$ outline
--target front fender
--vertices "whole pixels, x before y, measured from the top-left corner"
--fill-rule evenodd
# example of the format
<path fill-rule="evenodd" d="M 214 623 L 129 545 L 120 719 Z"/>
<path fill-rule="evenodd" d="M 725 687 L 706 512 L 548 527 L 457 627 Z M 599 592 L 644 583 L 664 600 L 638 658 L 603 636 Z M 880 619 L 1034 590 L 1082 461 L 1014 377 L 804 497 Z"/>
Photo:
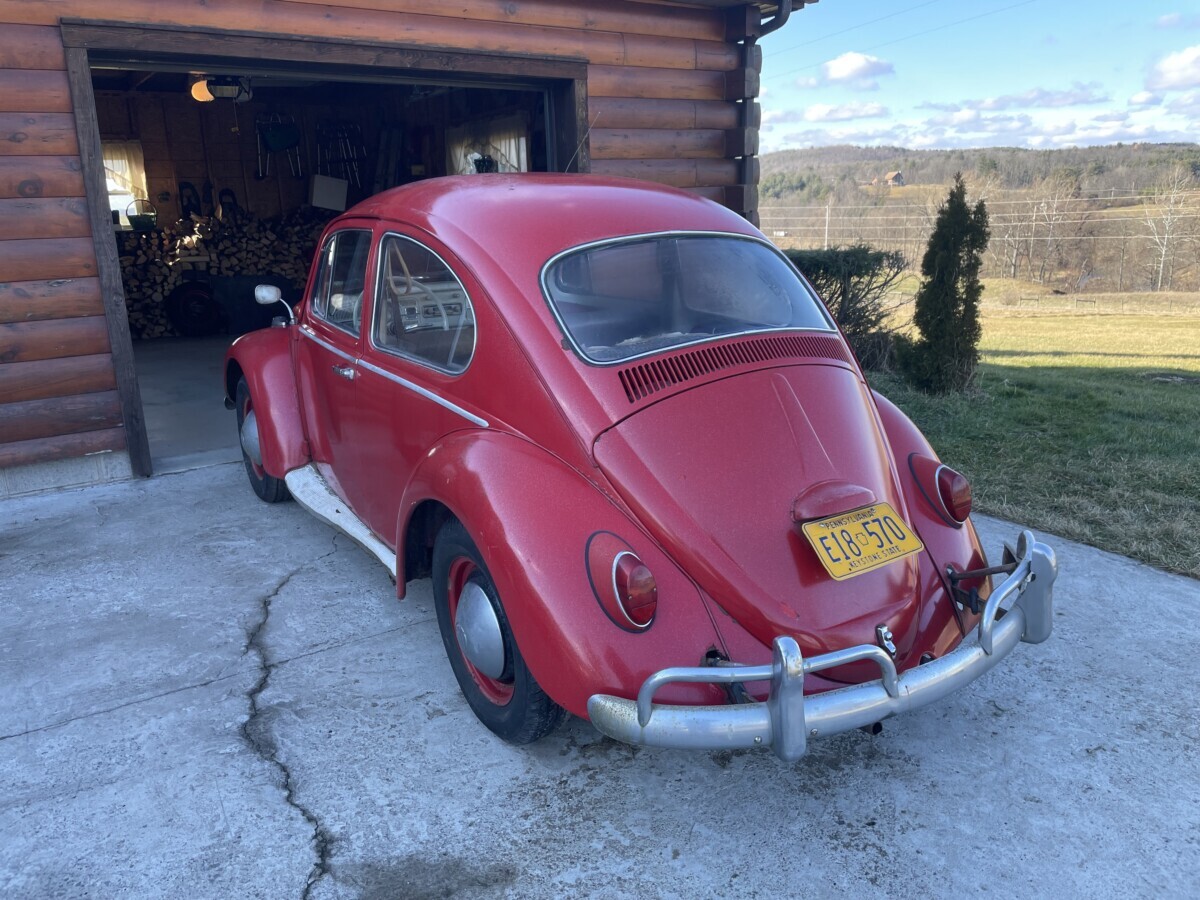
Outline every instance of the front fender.
<path fill-rule="evenodd" d="M 708 649 L 720 646 L 717 632 L 695 585 L 609 497 L 561 460 L 524 439 L 503 432 L 471 430 L 450 435 L 425 458 L 409 483 L 402 506 L 400 535 L 404 535 L 414 509 L 430 498 L 444 504 L 462 523 L 480 550 L 499 592 L 520 651 L 537 681 L 558 704 L 585 718 L 588 698 L 598 692 L 633 698 L 646 677 L 667 665 L 700 665 Z M 650 629 L 634 635 L 619 628 L 605 614 L 590 585 L 585 554 L 589 537 L 603 530 L 621 537 L 653 572 L 658 584 L 658 611 Z M 724 695 L 712 685 L 679 685 L 675 703 L 723 703 Z"/>
<path fill-rule="evenodd" d="M 238 379 L 245 378 L 249 387 L 258 423 L 263 467 L 269 475 L 281 479 L 287 472 L 310 462 L 310 456 L 304 434 L 292 358 L 293 327 L 265 329 L 249 333 L 237 339 L 227 352 L 225 366 L 225 386 L 227 402 L 234 400 Z"/>

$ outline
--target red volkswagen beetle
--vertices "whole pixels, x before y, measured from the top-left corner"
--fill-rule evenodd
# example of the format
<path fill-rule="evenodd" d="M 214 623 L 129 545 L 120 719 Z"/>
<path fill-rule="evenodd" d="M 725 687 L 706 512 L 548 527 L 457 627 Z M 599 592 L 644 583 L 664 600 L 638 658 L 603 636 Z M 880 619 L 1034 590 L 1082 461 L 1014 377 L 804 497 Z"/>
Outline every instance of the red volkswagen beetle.
<path fill-rule="evenodd" d="M 307 289 L 295 313 L 233 343 L 226 364 L 227 405 L 235 408 L 249 481 L 262 500 L 293 499 L 360 542 L 393 572 L 400 598 L 410 580 L 431 576 L 443 642 L 462 691 L 478 718 L 501 738 L 518 743 L 536 741 L 572 712 L 622 742 L 695 749 L 770 747 L 786 761 L 801 757 L 810 738 L 862 727 L 938 699 L 985 673 L 1021 641 L 1038 643 L 1050 636 L 1055 554 L 1026 531 L 1000 565 L 988 567 L 970 519 L 971 491 L 896 407 L 870 389 L 826 309 L 787 259 L 741 216 L 685 192 L 638 182 L 582 176 L 486 175 L 431 180 L 379 194 L 334 220 L 323 235 Z M 278 289 L 263 287 L 258 301 L 279 303 Z"/>

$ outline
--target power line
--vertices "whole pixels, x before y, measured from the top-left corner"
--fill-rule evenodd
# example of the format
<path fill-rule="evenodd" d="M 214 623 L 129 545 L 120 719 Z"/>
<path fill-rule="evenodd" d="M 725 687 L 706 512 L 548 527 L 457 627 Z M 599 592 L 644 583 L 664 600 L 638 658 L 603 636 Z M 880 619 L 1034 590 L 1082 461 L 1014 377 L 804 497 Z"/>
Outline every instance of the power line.
<path fill-rule="evenodd" d="M 861 52 L 871 51 L 941 31 L 958 25 L 977 20 L 1034 3 L 1037 0 L 1023 0 L 1019 2 L 994 10 L 949 22 L 945 24 L 864 48 Z M 788 76 L 803 71 L 819 67 L 823 63 L 816 63 L 786 71 L 762 76 L 763 80 Z"/>
<path fill-rule="evenodd" d="M 844 29 L 827 34 L 765 54 L 766 58 L 816 43 L 890 19 L 942 1 L 943 0 L 927 0 L 927 1 L 892 13 L 862 22 Z"/>

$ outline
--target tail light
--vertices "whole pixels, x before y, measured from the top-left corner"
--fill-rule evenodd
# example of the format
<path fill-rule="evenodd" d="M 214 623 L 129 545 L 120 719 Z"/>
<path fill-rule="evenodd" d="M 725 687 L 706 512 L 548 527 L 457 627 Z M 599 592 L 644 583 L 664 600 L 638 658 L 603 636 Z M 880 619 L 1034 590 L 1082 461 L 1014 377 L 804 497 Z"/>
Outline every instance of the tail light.
<path fill-rule="evenodd" d="M 967 520 L 972 509 L 972 493 L 970 485 L 965 476 L 934 459 L 914 452 L 909 458 L 909 465 L 918 488 L 936 513 L 949 525 L 960 526 Z"/>
<path fill-rule="evenodd" d="M 622 612 L 636 628 L 641 629 L 648 627 L 654 616 L 657 603 L 657 588 L 653 573 L 631 552 L 623 552 L 613 562 L 613 584 L 615 595 Z"/>
<path fill-rule="evenodd" d="M 938 495 L 948 515 L 960 524 L 966 521 L 972 509 L 972 492 L 968 480 L 960 473 L 942 464 L 938 469 L 936 476 Z"/>
<path fill-rule="evenodd" d="M 609 619 L 620 628 L 634 633 L 646 630 L 653 622 L 657 606 L 657 583 L 651 571 L 625 542 L 610 532 L 597 532 L 589 539 L 586 550 L 586 557 L 589 580 L 595 597 Z"/>

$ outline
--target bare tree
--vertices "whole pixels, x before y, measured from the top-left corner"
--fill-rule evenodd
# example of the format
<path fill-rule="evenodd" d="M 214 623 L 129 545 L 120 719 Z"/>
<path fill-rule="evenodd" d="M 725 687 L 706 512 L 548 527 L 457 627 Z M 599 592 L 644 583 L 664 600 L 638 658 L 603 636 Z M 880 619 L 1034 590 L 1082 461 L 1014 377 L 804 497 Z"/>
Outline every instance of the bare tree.
<path fill-rule="evenodd" d="M 1044 179 L 1038 187 L 1039 199 L 1033 206 L 1033 218 L 1037 227 L 1037 244 L 1030 248 L 1031 267 L 1035 254 L 1039 262 L 1036 280 L 1043 285 L 1048 277 L 1062 262 L 1067 243 L 1082 233 L 1089 217 L 1088 212 L 1080 202 L 1078 180 L 1065 174 Z"/>
<path fill-rule="evenodd" d="M 1176 166 L 1153 188 L 1144 218 L 1149 238 L 1155 250 L 1154 270 L 1152 280 L 1155 291 L 1170 290 L 1173 282 L 1175 259 L 1180 244 L 1185 237 L 1189 202 L 1189 192 L 1195 183 L 1190 169 L 1180 164 Z"/>

